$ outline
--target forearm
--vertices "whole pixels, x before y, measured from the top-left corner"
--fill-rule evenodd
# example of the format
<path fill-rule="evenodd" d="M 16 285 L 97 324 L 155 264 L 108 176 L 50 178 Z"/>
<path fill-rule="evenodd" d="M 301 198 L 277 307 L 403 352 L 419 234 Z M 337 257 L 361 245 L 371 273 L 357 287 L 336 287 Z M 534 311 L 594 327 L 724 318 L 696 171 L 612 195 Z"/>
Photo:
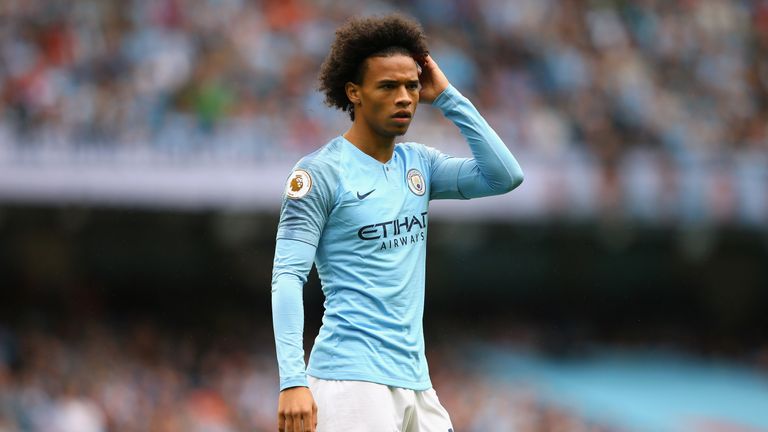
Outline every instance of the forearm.
<path fill-rule="evenodd" d="M 302 290 L 314 258 L 315 247 L 301 241 L 278 239 L 276 247 L 275 259 L 272 282 L 272 302 L 273 324 L 280 379 L 280 389 L 297 386 L 307 386 L 305 370 L 303 343 L 304 314 Z"/>
<path fill-rule="evenodd" d="M 523 172 L 515 158 L 498 135 L 490 126 L 468 99 L 463 96 L 454 87 L 450 86 L 435 100 L 434 105 L 440 109 L 446 117 L 457 126 L 469 145 L 473 158 L 464 161 L 458 171 L 458 188 L 462 196 L 469 198 L 500 194 L 510 191 L 523 182 Z"/>

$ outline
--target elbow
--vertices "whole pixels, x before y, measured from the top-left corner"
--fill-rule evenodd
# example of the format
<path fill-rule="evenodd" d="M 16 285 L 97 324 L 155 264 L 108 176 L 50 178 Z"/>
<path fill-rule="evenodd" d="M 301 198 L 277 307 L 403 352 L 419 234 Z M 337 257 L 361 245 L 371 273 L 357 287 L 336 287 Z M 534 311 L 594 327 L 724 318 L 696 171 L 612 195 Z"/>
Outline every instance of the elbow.
<path fill-rule="evenodd" d="M 271 294 L 275 296 L 281 288 L 285 289 L 286 286 L 291 286 L 291 284 L 296 284 L 301 288 L 306 280 L 307 279 L 302 278 L 301 274 L 292 272 L 285 269 L 274 269 L 271 284 Z"/>
<path fill-rule="evenodd" d="M 509 157 L 503 160 L 504 172 L 505 174 L 501 183 L 499 193 L 506 193 L 512 191 L 523 183 L 524 179 L 524 175 L 521 166 L 510 152 Z"/>
<path fill-rule="evenodd" d="M 521 169 L 518 168 L 516 172 L 513 176 L 513 185 L 512 189 L 516 188 L 522 184 L 524 180 L 524 175 Z"/>
<path fill-rule="evenodd" d="M 521 169 L 518 166 L 516 170 L 511 170 L 505 178 L 499 185 L 497 189 L 500 194 L 506 193 L 512 191 L 523 183 L 524 179 L 524 175 Z"/>

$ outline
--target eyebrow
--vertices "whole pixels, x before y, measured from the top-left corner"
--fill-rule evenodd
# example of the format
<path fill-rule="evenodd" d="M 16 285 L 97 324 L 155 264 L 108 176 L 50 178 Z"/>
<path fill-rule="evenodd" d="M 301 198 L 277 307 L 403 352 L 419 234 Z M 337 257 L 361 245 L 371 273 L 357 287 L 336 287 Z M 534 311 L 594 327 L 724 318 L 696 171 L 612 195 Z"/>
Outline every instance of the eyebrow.
<path fill-rule="evenodd" d="M 410 84 L 418 83 L 420 81 L 416 79 L 414 80 L 406 80 L 400 81 L 392 79 L 385 79 L 377 81 L 377 84 L 392 84 L 392 83 L 396 84 L 400 82 L 404 82 Z"/>

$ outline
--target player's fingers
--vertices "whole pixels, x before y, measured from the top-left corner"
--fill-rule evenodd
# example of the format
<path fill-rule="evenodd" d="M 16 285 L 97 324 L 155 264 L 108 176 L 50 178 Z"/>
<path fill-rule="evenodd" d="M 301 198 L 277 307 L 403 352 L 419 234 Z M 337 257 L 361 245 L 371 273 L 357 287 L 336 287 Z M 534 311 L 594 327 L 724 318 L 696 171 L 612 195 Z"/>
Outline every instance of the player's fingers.
<path fill-rule="evenodd" d="M 285 432 L 286 430 L 286 423 L 285 416 L 282 414 L 278 414 L 278 431 L 281 432 Z"/>
<path fill-rule="evenodd" d="M 285 415 L 285 432 L 294 432 L 293 417 L 289 415 Z"/>
<path fill-rule="evenodd" d="M 303 428 L 300 430 L 303 432 L 314 432 L 314 424 L 312 420 L 312 414 L 313 413 L 309 412 L 303 415 L 302 420 L 303 424 Z"/>
<path fill-rule="evenodd" d="M 293 432 L 304 432 L 304 430 L 302 427 L 302 414 L 301 413 L 297 413 L 292 416 L 293 427 Z"/>
<path fill-rule="evenodd" d="M 318 410 L 317 405 L 313 402 L 312 417 L 311 421 L 313 427 L 312 431 L 315 432 L 317 428 L 318 420 Z"/>

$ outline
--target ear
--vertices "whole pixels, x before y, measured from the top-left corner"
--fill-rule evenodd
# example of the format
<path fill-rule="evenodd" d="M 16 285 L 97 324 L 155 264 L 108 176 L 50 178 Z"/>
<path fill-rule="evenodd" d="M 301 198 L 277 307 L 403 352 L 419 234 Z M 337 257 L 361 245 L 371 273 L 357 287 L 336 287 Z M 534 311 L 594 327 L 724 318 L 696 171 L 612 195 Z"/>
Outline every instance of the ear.
<path fill-rule="evenodd" d="M 345 91 L 348 98 L 353 105 L 360 105 L 360 86 L 351 82 L 347 82 L 345 85 Z"/>

